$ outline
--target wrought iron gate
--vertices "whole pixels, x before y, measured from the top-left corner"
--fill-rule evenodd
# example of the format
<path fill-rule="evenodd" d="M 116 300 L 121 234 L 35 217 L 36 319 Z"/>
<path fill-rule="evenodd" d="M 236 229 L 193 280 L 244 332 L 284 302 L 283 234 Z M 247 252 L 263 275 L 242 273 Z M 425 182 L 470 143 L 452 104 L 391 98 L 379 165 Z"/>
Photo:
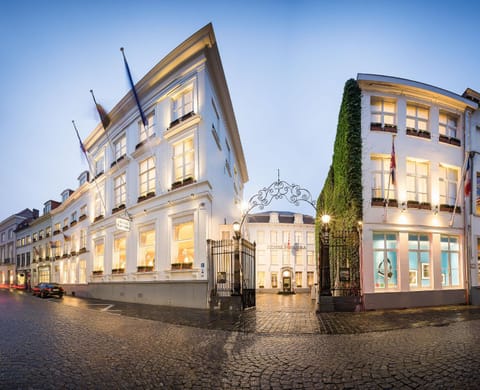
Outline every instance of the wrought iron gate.
<path fill-rule="evenodd" d="M 241 309 L 255 306 L 256 302 L 255 295 L 255 244 L 241 238 L 215 241 L 213 240 L 207 240 L 208 247 L 210 302 L 212 308 L 220 304 L 220 307 L 233 307 Z"/>
<path fill-rule="evenodd" d="M 360 269 L 360 249 L 359 232 L 355 230 L 331 230 L 326 239 L 322 236 L 320 240 L 321 245 L 320 256 L 327 250 L 330 270 L 331 292 L 334 299 L 334 306 L 336 311 L 354 311 L 361 300 Z"/>

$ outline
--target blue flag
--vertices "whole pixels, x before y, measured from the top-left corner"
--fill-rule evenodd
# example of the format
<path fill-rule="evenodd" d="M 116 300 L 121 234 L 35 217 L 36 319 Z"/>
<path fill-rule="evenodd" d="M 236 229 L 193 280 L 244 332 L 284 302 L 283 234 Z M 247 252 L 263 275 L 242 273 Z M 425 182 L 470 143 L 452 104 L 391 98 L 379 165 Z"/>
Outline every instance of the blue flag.
<path fill-rule="evenodd" d="M 123 57 L 126 70 L 130 85 L 137 105 L 143 125 L 146 129 L 148 123 L 145 115 L 141 107 L 139 99 L 134 85 L 132 77 L 127 60 L 124 53 L 124 49 L 123 47 L 119 50 L 121 50 Z"/>

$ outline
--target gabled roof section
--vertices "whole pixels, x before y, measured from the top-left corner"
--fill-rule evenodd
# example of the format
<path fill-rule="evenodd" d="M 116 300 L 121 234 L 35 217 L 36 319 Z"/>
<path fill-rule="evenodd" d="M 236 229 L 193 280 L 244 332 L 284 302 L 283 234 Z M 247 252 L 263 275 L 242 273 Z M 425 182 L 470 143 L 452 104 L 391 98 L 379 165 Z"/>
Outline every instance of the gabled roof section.
<path fill-rule="evenodd" d="M 432 98 L 444 100 L 455 106 L 462 106 L 465 108 L 478 109 L 478 104 L 467 98 L 447 90 L 423 83 L 407 79 L 383 75 L 359 73 L 356 77 L 361 89 L 369 89 L 370 86 L 373 89 L 381 88 L 397 90 L 397 92 L 404 93 L 410 93 L 415 94 L 420 93 L 423 95 L 430 95 Z"/>

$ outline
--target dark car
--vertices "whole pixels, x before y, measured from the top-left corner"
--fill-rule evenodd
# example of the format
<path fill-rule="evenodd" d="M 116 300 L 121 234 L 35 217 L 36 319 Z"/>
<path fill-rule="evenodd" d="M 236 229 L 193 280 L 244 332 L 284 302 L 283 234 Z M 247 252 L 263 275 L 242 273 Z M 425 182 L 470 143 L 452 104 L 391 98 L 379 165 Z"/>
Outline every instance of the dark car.
<path fill-rule="evenodd" d="M 32 290 L 32 294 L 43 298 L 50 297 L 55 297 L 62 298 L 65 293 L 65 291 L 61 285 L 57 283 L 41 283 L 36 286 L 34 286 Z"/>

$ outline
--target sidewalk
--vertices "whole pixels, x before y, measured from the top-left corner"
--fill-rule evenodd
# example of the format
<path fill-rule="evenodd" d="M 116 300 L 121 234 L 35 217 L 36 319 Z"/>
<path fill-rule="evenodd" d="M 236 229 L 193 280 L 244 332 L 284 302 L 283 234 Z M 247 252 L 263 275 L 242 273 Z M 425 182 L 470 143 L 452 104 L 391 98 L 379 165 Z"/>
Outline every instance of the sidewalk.
<path fill-rule="evenodd" d="M 310 299 L 310 294 L 281 295 L 264 293 L 257 295 L 257 307 L 241 312 L 197 309 L 150 305 L 82 298 L 66 296 L 61 300 L 51 299 L 56 303 L 96 310 L 100 310 L 113 315 L 121 315 L 192 327 L 250 333 L 279 334 L 353 334 L 435 326 L 444 326 L 461 321 L 480 320 L 480 307 L 464 305 L 395 310 L 385 310 L 349 313 L 342 312 L 324 313 L 316 313 L 315 301 Z M 39 299 L 23 291 L 15 292 L 35 299 Z"/>

